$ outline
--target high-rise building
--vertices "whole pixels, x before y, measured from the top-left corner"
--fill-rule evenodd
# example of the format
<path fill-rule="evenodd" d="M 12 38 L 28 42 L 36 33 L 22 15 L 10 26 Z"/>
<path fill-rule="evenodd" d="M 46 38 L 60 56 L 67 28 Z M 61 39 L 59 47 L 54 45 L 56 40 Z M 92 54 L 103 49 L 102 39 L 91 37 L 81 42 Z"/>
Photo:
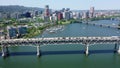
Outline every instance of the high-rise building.
<path fill-rule="evenodd" d="M 65 19 L 68 20 L 70 19 L 70 13 L 71 12 L 67 11 L 65 13 Z"/>
<path fill-rule="evenodd" d="M 69 20 L 71 17 L 71 13 L 69 8 L 65 9 L 64 10 L 66 11 L 62 12 L 63 16 L 63 19 Z"/>
<path fill-rule="evenodd" d="M 46 5 L 45 8 L 45 17 L 49 17 L 50 14 L 49 5 Z"/>
<path fill-rule="evenodd" d="M 64 19 L 63 18 L 63 14 L 60 12 L 58 12 L 58 20 Z"/>
<path fill-rule="evenodd" d="M 58 19 L 57 13 L 53 13 L 52 17 L 53 15 L 53 20 L 55 21 L 59 20 Z"/>
<path fill-rule="evenodd" d="M 83 13 L 82 18 L 84 19 L 85 18 L 89 18 L 89 12 L 87 11 Z"/>
<path fill-rule="evenodd" d="M 44 11 L 44 20 L 46 21 L 50 20 L 49 19 L 50 14 L 49 5 L 46 5 Z"/>
<path fill-rule="evenodd" d="M 53 17 L 51 13 L 50 17 L 49 17 L 51 22 L 53 22 Z"/>
<path fill-rule="evenodd" d="M 90 10 L 90 18 L 94 17 L 94 7 L 91 7 Z"/>
<path fill-rule="evenodd" d="M 76 19 L 80 19 L 81 15 L 80 16 L 80 12 L 73 12 L 73 18 Z"/>
<path fill-rule="evenodd" d="M 64 20 L 65 18 L 65 12 L 62 12 L 63 16 Z"/>
<path fill-rule="evenodd" d="M 70 15 L 71 20 L 73 17 L 73 12 L 71 10 Z"/>

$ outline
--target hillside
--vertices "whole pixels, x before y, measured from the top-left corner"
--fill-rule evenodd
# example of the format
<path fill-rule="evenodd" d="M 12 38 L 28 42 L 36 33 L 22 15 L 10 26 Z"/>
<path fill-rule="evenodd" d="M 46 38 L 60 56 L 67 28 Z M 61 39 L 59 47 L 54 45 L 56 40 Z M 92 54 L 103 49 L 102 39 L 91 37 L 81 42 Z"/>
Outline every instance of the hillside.
<path fill-rule="evenodd" d="M 0 13 L 9 12 L 9 13 L 18 12 L 30 11 L 31 10 L 43 11 L 43 8 L 30 7 L 27 7 L 15 5 L 10 5 L 8 6 L 0 6 Z"/>

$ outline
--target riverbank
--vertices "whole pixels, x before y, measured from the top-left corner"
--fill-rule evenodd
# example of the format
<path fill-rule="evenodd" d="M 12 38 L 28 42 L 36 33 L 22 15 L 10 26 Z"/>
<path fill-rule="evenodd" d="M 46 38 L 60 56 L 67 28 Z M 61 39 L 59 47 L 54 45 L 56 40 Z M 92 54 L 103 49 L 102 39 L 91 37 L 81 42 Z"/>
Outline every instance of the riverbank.
<path fill-rule="evenodd" d="M 76 21 L 71 20 L 67 21 L 65 20 L 61 20 L 59 21 L 58 21 L 54 23 L 50 24 L 52 23 L 49 23 L 45 25 L 38 27 L 37 28 L 33 26 L 30 28 L 28 28 L 28 33 L 24 36 L 22 37 L 25 38 L 31 38 L 39 35 L 43 33 L 45 29 L 47 29 L 53 26 L 64 25 L 69 24 L 74 22 Z"/>
<path fill-rule="evenodd" d="M 56 26 L 56 24 L 49 24 L 51 23 L 47 24 L 43 26 L 37 27 L 37 28 L 33 26 L 30 28 L 28 28 L 28 33 L 24 36 L 22 37 L 25 38 L 31 38 L 36 36 L 42 34 L 45 29 L 48 28 L 53 27 L 51 26 Z"/>
<path fill-rule="evenodd" d="M 37 28 L 35 27 L 30 28 L 29 27 L 28 32 L 23 38 L 30 38 L 34 37 L 43 33 L 46 28 L 49 28 L 53 26 L 61 25 L 65 25 L 73 23 L 82 23 L 83 20 L 81 19 L 76 19 L 78 20 L 72 19 L 70 20 L 64 20 L 56 21 L 56 22 L 51 24 L 49 23 L 41 27 L 41 26 Z M 89 20 L 92 21 L 96 21 L 100 19 L 95 19 L 93 20 Z M 119 30 L 120 28 L 120 27 L 118 28 Z"/>
<path fill-rule="evenodd" d="M 61 20 L 57 22 L 59 25 L 64 25 L 72 23 L 81 23 L 83 21 L 81 19 L 75 20 L 76 19 L 71 19 L 69 20 Z"/>

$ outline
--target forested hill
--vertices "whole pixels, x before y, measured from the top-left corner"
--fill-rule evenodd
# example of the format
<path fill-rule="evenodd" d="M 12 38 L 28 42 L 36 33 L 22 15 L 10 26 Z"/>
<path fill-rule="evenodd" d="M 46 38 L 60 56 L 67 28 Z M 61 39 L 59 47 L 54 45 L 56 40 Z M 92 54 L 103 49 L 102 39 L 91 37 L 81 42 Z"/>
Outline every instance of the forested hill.
<path fill-rule="evenodd" d="M 0 6 L 0 13 L 9 12 L 9 13 L 18 12 L 31 11 L 32 10 L 43 11 L 43 8 L 30 7 L 27 7 L 15 5 L 11 5 L 9 6 Z"/>

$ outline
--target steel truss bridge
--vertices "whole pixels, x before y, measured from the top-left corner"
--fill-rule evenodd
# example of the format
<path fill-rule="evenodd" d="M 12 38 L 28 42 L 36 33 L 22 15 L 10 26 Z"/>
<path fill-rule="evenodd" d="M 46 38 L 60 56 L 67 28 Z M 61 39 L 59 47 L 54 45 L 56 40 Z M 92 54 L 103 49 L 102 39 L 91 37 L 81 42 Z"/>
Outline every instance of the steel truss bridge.
<path fill-rule="evenodd" d="M 115 44 L 115 48 L 114 48 L 119 54 L 120 52 L 120 44 L 118 47 L 118 45 L 120 42 L 120 37 L 118 36 L 112 36 L 110 37 L 58 37 L 44 38 L 34 38 L 22 39 L 24 38 L 18 39 L 10 39 L 2 40 L 0 41 L 0 45 L 2 49 L 1 52 L 2 50 L 2 56 L 4 57 L 8 55 L 9 53 L 9 49 L 7 49 L 11 46 L 33 46 L 37 47 L 37 56 L 40 56 L 41 55 L 40 50 L 40 46 L 43 45 L 43 46 L 45 45 L 49 45 L 47 46 L 51 45 L 55 45 L 66 44 L 81 44 L 85 46 L 85 54 L 88 55 L 89 53 L 89 47 L 90 45 L 99 44 Z"/>

